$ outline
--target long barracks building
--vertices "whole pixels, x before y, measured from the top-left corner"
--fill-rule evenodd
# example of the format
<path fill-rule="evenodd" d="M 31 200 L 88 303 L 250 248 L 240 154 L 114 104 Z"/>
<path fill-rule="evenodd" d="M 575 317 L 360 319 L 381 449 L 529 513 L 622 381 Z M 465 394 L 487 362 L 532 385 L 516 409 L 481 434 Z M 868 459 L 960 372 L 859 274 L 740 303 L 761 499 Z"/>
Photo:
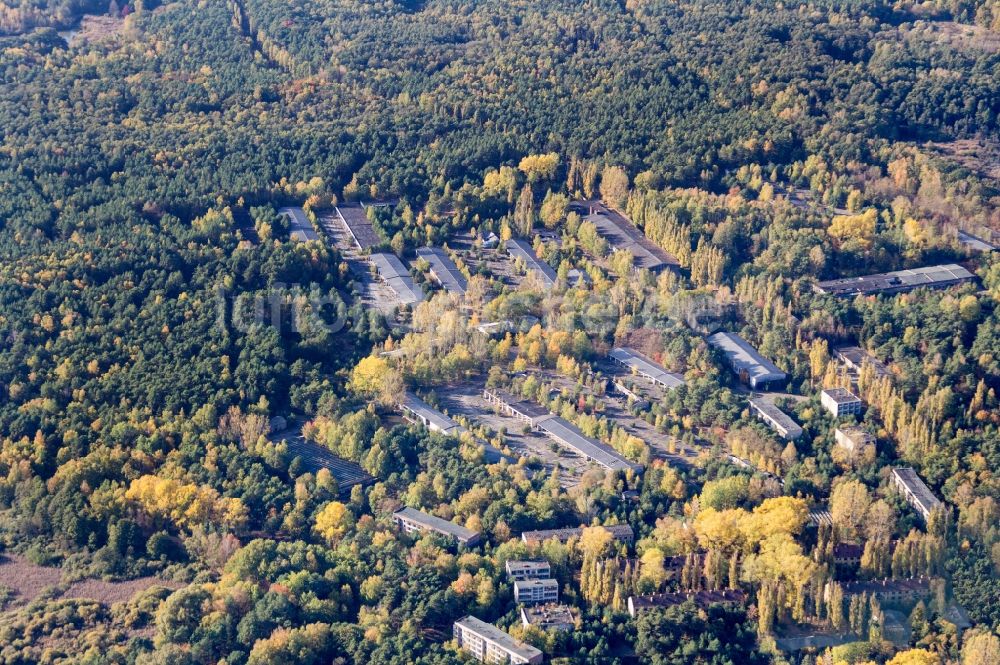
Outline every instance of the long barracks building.
<path fill-rule="evenodd" d="M 614 471 L 630 469 L 638 474 L 644 470 L 641 464 L 630 461 L 609 445 L 585 435 L 573 424 L 558 416 L 553 415 L 541 406 L 521 400 L 502 390 L 486 389 L 483 396 L 486 401 L 501 411 L 529 424 L 534 428 L 543 432 L 555 442 L 608 469 Z"/>

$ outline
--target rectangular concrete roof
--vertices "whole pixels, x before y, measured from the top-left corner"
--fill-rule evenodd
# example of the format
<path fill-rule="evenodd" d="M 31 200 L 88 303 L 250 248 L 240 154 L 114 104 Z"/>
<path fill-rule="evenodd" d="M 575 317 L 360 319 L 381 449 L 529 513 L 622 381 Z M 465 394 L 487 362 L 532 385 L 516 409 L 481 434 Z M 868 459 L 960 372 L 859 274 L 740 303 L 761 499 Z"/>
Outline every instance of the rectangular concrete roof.
<path fill-rule="evenodd" d="M 443 249 L 435 247 L 420 247 L 416 251 L 417 256 L 427 261 L 436 279 L 446 291 L 460 295 L 464 295 L 467 289 L 467 281 L 456 265 Z"/>
<path fill-rule="evenodd" d="M 510 652 L 527 661 L 539 658 L 543 655 L 539 650 L 514 638 L 509 634 L 493 625 L 470 615 L 460 619 L 454 623 L 471 631 Z"/>
<path fill-rule="evenodd" d="M 834 347 L 834 355 L 850 366 L 859 370 L 865 362 L 871 363 L 877 376 L 888 376 L 890 373 L 888 367 L 872 354 L 858 346 Z"/>
<path fill-rule="evenodd" d="M 359 249 L 365 250 L 380 244 L 381 240 L 362 206 L 356 203 L 347 203 L 335 207 L 338 216 L 354 240 Z"/>
<path fill-rule="evenodd" d="M 766 400 L 758 398 L 750 398 L 749 402 L 751 406 L 769 425 L 783 436 L 790 439 L 797 439 L 802 435 L 803 431 L 801 427 L 789 416 L 775 405 Z"/>
<path fill-rule="evenodd" d="M 526 418 L 537 421 L 540 418 L 553 417 L 547 409 L 535 403 L 525 400 L 523 400 L 509 392 L 501 389 L 488 389 L 493 393 L 509 408 Z"/>
<path fill-rule="evenodd" d="M 722 351 L 737 371 L 746 371 L 750 377 L 758 382 L 765 381 L 780 381 L 786 379 L 786 374 L 769 360 L 765 358 L 745 340 L 737 334 L 728 332 L 717 332 L 707 338 L 708 343 Z"/>
<path fill-rule="evenodd" d="M 538 275 L 544 286 L 549 289 L 553 288 L 555 284 L 557 276 L 554 270 L 545 262 L 538 258 L 530 244 L 523 240 L 519 239 L 511 239 L 506 242 L 506 249 L 513 257 L 518 258 L 524 261 L 528 269 Z"/>
<path fill-rule="evenodd" d="M 301 207 L 293 206 L 280 208 L 278 213 L 284 215 L 289 219 L 290 227 L 289 237 L 298 241 L 305 241 L 318 240 L 319 237 L 305 213 Z"/>
<path fill-rule="evenodd" d="M 610 446 L 602 442 L 584 435 L 577 427 L 560 417 L 556 416 L 539 421 L 537 426 L 551 438 L 584 456 L 611 470 L 617 470 L 632 469 L 638 472 L 642 471 L 643 465 L 630 461 Z"/>
<path fill-rule="evenodd" d="M 401 407 L 413 413 L 423 420 L 427 422 L 431 428 L 447 433 L 457 433 L 464 428 L 449 417 L 431 406 L 411 392 L 407 391 L 400 403 Z"/>
<path fill-rule="evenodd" d="M 912 467 L 897 467 L 892 469 L 892 472 L 923 507 L 929 512 L 941 503 Z"/>
<path fill-rule="evenodd" d="M 573 537 L 581 537 L 584 527 L 580 527 L 567 527 L 556 529 L 551 529 L 527 531 L 522 533 L 522 541 L 527 542 L 536 541 L 543 542 L 551 538 L 556 538 L 564 543 Z M 615 539 L 622 540 L 630 540 L 634 539 L 634 532 L 630 526 L 626 524 L 621 524 L 617 525 L 599 525 L 609 532 Z"/>
<path fill-rule="evenodd" d="M 634 615 L 641 610 L 657 608 L 663 608 L 681 604 L 688 600 L 692 600 L 701 607 L 706 607 L 714 603 L 743 603 L 747 598 L 742 590 L 718 590 L 714 591 L 698 591 L 662 593 L 640 596 L 631 596 L 628 601 L 630 613 Z"/>
<path fill-rule="evenodd" d="M 641 233 L 632 225 L 615 219 L 604 213 L 593 213 L 584 218 L 595 225 L 599 234 L 606 240 L 613 249 L 629 251 L 633 255 L 635 267 L 656 270 L 668 265 L 678 265 L 676 260 L 671 261 L 669 255 L 665 257 L 656 254 L 665 254 L 661 249 L 659 253 L 640 240 Z"/>
<path fill-rule="evenodd" d="M 629 367 L 639 374 L 668 388 L 673 388 L 684 384 L 684 379 L 679 375 L 670 372 L 643 354 L 629 347 L 619 347 L 612 350 L 610 354 L 612 358 Z"/>
<path fill-rule="evenodd" d="M 559 584 L 558 580 L 551 578 L 547 578 L 543 579 L 515 580 L 514 587 L 519 593 L 527 590 L 533 588 L 556 587 L 557 589 Z"/>
<path fill-rule="evenodd" d="M 957 233 L 959 242 L 963 245 L 971 249 L 982 252 L 990 252 L 994 251 L 998 248 L 990 243 L 970 233 L 959 230 Z"/>
<path fill-rule="evenodd" d="M 423 291 L 413 281 L 408 270 L 399 258 L 393 254 L 385 253 L 375 253 L 370 255 L 369 259 L 375 267 L 383 281 L 394 291 L 403 303 L 410 304 L 421 302 L 425 296 Z"/>
<path fill-rule="evenodd" d="M 955 264 L 944 264 L 850 278 L 844 278 L 819 282 L 814 285 L 814 291 L 839 296 L 850 296 L 860 294 L 895 293 L 907 291 L 922 287 L 938 288 L 974 280 L 975 276 L 962 266 Z"/>
<path fill-rule="evenodd" d="M 537 605 L 539 606 L 523 607 L 521 610 L 523 624 L 537 626 L 544 629 L 549 626 L 568 625 L 574 624 L 575 620 L 572 609 L 566 605 Z"/>
<path fill-rule="evenodd" d="M 831 388 L 829 389 L 823 389 L 821 392 L 836 403 L 839 404 L 852 403 L 860 400 L 860 398 L 844 388 Z"/>
<path fill-rule="evenodd" d="M 462 542 L 473 540 L 479 538 L 479 533 L 465 527 L 409 507 L 404 507 L 394 513 L 394 517 L 402 518 L 429 530 L 451 536 Z"/>

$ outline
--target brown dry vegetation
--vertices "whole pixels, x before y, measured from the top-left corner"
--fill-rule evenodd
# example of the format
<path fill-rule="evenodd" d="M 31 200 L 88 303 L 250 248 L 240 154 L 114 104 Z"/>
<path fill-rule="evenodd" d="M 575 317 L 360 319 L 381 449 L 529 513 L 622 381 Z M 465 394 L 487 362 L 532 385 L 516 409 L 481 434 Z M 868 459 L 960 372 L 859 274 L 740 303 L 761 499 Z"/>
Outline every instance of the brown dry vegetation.
<path fill-rule="evenodd" d="M 919 22 L 914 25 L 912 32 L 923 34 L 941 43 L 946 44 L 958 50 L 977 50 L 992 53 L 1000 52 L 1000 34 L 981 26 L 976 25 L 962 24 L 950 21 L 937 21 L 928 23 Z"/>
<path fill-rule="evenodd" d="M 48 589 L 62 584 L 62 574 L 60 568 L 35 565 L 19 555 L 7 554 L 0 558 L 0 587 L 7 587 L 15 593 L 13 602 L 19 605 L 28 603 Z M 137 593 L 155 585 L 178 588 L 181 584 L 152 577 L 143 577 L 135 580 L 116 582 L 93 579 L 82 580 L 68 584 L 62 592 L 54 594 L 62 598 L 92 599 L 109 606 L 130 599 Z"/>
<path fill-rule="evenodd" d="M 963 139 L 947 142 L 933 143 L 927 144 L 933 150 L 966 168 L 983 176 L 1000 180 L 1000 142 L 990 139 Z"/>
<path fill-rule="evenodd" d="M 125 23 L 125 19 L 103 15 L 96 16 L 88 15 L 82 18 L 80 24 L 70 40 L 70 45 L 75 45 L 87 42 L 98 42 L 112 37 L 121 31 Z"/>

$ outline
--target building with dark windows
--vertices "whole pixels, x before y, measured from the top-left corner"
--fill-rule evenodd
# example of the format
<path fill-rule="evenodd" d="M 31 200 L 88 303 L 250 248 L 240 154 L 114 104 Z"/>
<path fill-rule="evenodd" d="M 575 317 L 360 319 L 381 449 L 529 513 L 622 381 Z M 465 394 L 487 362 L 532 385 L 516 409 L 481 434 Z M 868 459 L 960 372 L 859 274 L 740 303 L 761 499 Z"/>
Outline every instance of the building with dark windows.
<path fill-rule="evenodd" d="M 544 659 L 543 653 L 537 649 L 514 638 L 502 630 L 473 616 L 466 616 L 454 623 L 453 634 L 458 646 L 482 663 L 520 665 L 526 664 L 535 665 L 542 663 Z"/>

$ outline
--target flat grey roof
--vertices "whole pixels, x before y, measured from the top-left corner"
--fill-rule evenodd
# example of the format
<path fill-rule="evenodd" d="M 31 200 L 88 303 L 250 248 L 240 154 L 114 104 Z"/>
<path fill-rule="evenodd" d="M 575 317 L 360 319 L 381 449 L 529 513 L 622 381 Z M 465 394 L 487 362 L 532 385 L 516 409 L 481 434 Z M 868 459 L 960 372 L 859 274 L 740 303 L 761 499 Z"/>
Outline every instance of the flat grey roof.
<path fill-rule="evenodd" d="M 643 354 L 629 347 L 618 347 L 609 352 L 612 358 L 634 370 L 635 372 L 669 388 L 674 388 L 684 384 L 683 377 L 670 372 Z"/>
<path fill-rule="evenodd" d="M 545 417 L 553 417 L 548 410 L 537 404 L 521 399 L 505 390 L 497 389 L 487 389 L 487 392 L 491 392 L 510 409 L 527 418 L 534 420 Z"/>
<path fill-rule="evenodd" d="M 566 605 L 539 605 L 535 606 L 523 607 L 521 611 L 523 623 L 530 625 L 538 626 L 542 628 L 553 625 L 569 625 L 575 622 L 574 616 L 571 608 Z"/>
<path fill-rule="evenodd" d="M 508 560 L 506 563 L 506 567 L 508 571 L 514 568 L 536 570 L 550 570 L 550 562 L 546 560 Z"/>
<path fill-rule="evenodd" d="M 752 408 L 767 422 L 774 428 L 778 429 L 785 437 L 793 439 L 799 438 L 803 432 L 802 428 L 789 416 L 775 405 L 763 399 L 755 398 L 750 398 L 749 402 Z"/>
<path fill-rule="evenodd" d="M 924 592 L 929 589 L 929 579 L 923 578 L 915 578 L 894 580 L 889 579 L 879 580 L 866 580 L 846 581 L 842 583 L 844 593 L 848 595 L 855 595 L 863 593 L 883 594 L 887 593 Z"/>
<path fill-rule="evenodd" d="M 462 429 L 460 425 L 443 413 L 434 408 L 412 393 L 407 391 L 400 403 L 401 408 L 413 413 L 429 423 L 434 427 L 444 432 L 450 433 L 454 430 L 458 430 Z"/>
<path fill-rule="evenodd" d="M 555 537 L 564 543 L 573 537 L 578 537 L 582 534 L 584 527 L 580 527 L 567 527 L 556 529 L 535 530 L 522 532 L 522 541 L 527 542 L 535 540 L 540 541 L 544 541 Z M 630 540 L 634 539 L 634 532 L 630 525 L 624 524 L 622 525 L 597 525 L 608 531 L 615 539 L 622 540 Z"/>
<path fill-rule="evenodd" d="M 399 258 L 393 254 L 385 253 L 372 253 L 369 258 L 383 280 L 397 295 L 402 302 L 409 304 L 420 302 L 424 299 L 424 292 L 413 281 L 408 270 Z"/>
<path fill-rule="evenodd" d="M 463 526 L 454 523 L 409 507 L 404 507 L 394 513 L 394 517 L 401 518 L 430 530 L 454 537 L 462 542 L 477 539 L 480 534 Z"/>
<path fill-rule="evenodd" d="M 840 433 L 856 444 L 863 444 L 875 441 L 875 438 L 871 433 L 861 426 L 855 425 L 841 426 L 836 428 L 835 431 Z"/>
<path fill-rule="evenodd" d="M 365 250 L 380 244 L 381 240 L 362 206 L 356 203 L 347 203 L 335 207 L 338 216 L 360 249 Z"/>
<path fill-rule="evenodd" d="M 974 235 L 958 229 L 957 235 L 960 243 L 971 249 L 982 252 L 989 252 L 994 251 L 998 248 L 990 243 Z"/>
<path fill-rule="evenodd" d="M 827 396 L 838 404 L 850 403 L 860 401 L 860 398 L 844 388 L 831 388 L 829 389 L 823 389 L 821 392 Z"/>
<path fill-rule="evenodd" d="M 586 216 L 586 220 L 594 224 L 599 234 L 616 250 L 626 250 L 633 254 L 634 264 L 637 268 L 645 268 L 651 270 L 656 270 L 669 265 L 678 265 L 677 260 L 670 261 L 668 256 L 658 256 L 656 251 L 647 244 L 642 242 L 641 234 L 634 226 L 601 212 L 597 212 Z M 659 254 L 666 254 L 661 249 Z"/>
<path fill-rule="evenodd" d="M 860 347 L 855 346 L 835 347 L 834 352 L 835 356 L 854 368 L 860 369 L 866 361 L 870 363 L 878 376 L 888 376 L 890 373 L 886 365 L 873 355 Z"/>
<path fill-rule="evenodd" d="M 943 287 L 976 279 L 974 275 L 962 266 L 955 264 L 944 264 L 851 278 L 846 278 L 819 282 L 814 285 L 814 290 L 820 293 L 826 293 L 839 296 L 847 296 L 883 292 L 890 293 L 907 291 L 921 287 Z"/>
<path fill-rule="evenodd" d="M 519 239 L 511 239 L 506 242 L 506 249 L 511 255 L 524 261 L 529 270 L 537 274 L 545 287 L 550 289 L 554 287 L 557 276 L 554 270 L 545 262 L 538 258 L 530 244 L 523 240 Z"/>
<path fill-rule="evenodd" d="M 279 214 L 283 214 L 289 219 L 290 225 L 290 238 L 299 241 L 305 241 L 318 240 L 319 237 L 305 213 L 301 207 L 294 206 L 279 208 Z"/>
<path fill-rule="evenodd" d="M 460 295 L 464 295 L 467 289 L 467 281 L 456 265 L 443 249 L 435 247 L 421 247 L 416 250 L 417 256 L 427 261 L 435 277 L 446 291 Z"/>
<path fill-rule="evenodd" d="M 929 512 L 941 503 L 912 467 L 897 467 L 892 469 L 893 474 L 907 489 L 925 509 Z"/>
<path fill-rule="evenodd" d="M 458 620 L 454 623 L 501 647 L 505 650 L 518 656 L 527 662 L 542 656 L 542 652 L 537 649 L 514 638 L 504 631 L 475 617 L 469 615 Z"/>
<path fill-rule="evenodd" d="M 633 615 L 641 610 L 647 609 L 668 607 L 681 604 L 692 599 L 697 605 L 705 607 L 715 603 L 743 603 L 746 599 L 745 593 L 741 590 L 718 590 L 716 591 L 695 591 L 664 593 L 630 597 L 628 601 L 630 611 Z"/>
<path fill-rule="evenodd" d="M 750 377 L 756 381 L 782 381 L 788 376 L 769 360 L 764 357 L 738 334 L 727 332 L 717 332 L 707 338 L 708 343 L 722 351 L 737 371 L 746 371 Z"/>
<path fill-rule="evenodd" d="M 556 441 L 574 450 L 584 456 L 611 470 L 619 470 L 632 469 L 638 472 L 642 471 L 643 466 L 627 459 L 610 446 L 602 442 L 584 435 L 577 427 L 560 417 L 555 416 L 544 419 L 537 423 L 537 427 L 543 431 Z"/>

